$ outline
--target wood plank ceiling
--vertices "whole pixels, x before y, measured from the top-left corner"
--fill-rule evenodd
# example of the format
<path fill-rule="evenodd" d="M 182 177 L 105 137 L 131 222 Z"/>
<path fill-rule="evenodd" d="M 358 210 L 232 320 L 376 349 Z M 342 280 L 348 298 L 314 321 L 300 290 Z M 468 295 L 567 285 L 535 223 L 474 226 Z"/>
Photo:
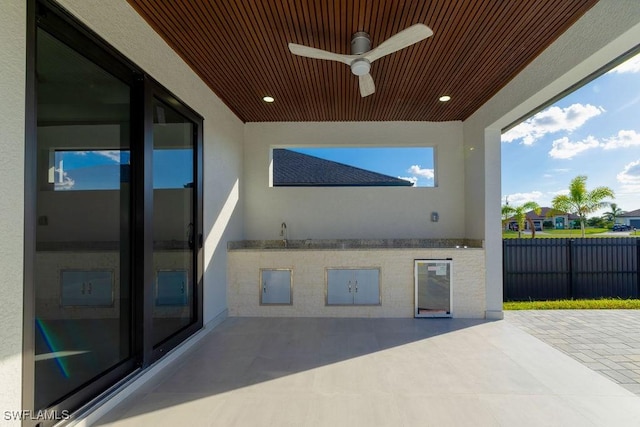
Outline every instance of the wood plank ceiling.
<path fill-rule="evenodd" d="M 135 9 L 193 69 L 243 122 L 282 121 L 436 121 L 465 120 L 490 98 L 598 1 L 596 0 L 434 0 L 428 1 L 374 0 L 127 0 Z M 365 98 L 360 98 L 357 77 L 342 63 L 297 57 L 289 52 L 287 43 L 292 42 L 349 55 L 351 35 L 359 30 L 369 32 L 373 48 L 396 33 L 416 23 L 424 23 L 433 30 L 434 36 L 372 63 L 371 73 L 376 85 L 376 93 Z M 266 95 L 274 96 L 275 102 L 267 105 L 261 98 Z M 453 98 L 444 104 L 437 99 L 446 94 Z"/>

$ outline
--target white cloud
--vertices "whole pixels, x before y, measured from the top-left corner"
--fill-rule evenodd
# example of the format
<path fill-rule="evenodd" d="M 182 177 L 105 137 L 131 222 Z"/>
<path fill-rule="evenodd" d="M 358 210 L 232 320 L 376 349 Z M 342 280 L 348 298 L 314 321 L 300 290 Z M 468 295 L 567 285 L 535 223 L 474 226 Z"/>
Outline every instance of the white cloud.
<path fill-rule="evenodd" d="M 424 169 L 422 168 L 418 165 L 413 165 L 406 171 L 409 173 L 414 176 L 418 177 L 422 177 L 427 179 L 429 180 L 433 180 L 434 178 L 434 169 Z"/>
<path fill-rule="evenodd" d="M 608 72 L 612 73 L 616 73 L 620 74 L 625 73 L 640 73 L 640 55 L 636 55 L 636 56 L 628 60 Z"/>
<path fill-rule="evenodd" d="M 121 150 L 93 150 L 89 151 L 85 150 L 72 151 L 73 155 L 85 157 L 89 154 L 94 154 L 102 156 L 107 158 L 117 163 L 121 162 Z"/>
<path fill-rule="evenodd" d="M 569 189 L 563 189 L 553 192 L 551 192 L 547 193 L 554 197 L 558 195 L 567 195 L 570 193 Z"/>
<path fill-rule="evenodd" d="M 548 154 L 551 157 L 557 159 L 570 159 L 583 152 L 591 149 L 601 147 L 606 150 L 621 148 L 640 147 L 640 134 L 633 130 L 620 130 L 617 135 L 604 139 L 604 142 L 599 142 L 595 137 L 590 136 L 580 141 L 572 141 L 567 137 L 563 137 L 552 142 L 552 147 Z M 567 172 L 569 169 L 556 169 L 557 172 Z"/>
<path fill-rule="evenodd" d="M 549 156 L 556 159 L 570 159 L 580 153 L 590 149 L 599 147 L 600 145 L 599 141 L 592 136 L 588 136 L 587 138 L 581 141 L 571 142 L 567 136 L 553 141 L 551 150 L 549 152 Z"/>
<path fill-rule="evenodd" d="M 56 174 L 57 179 L 54 184 L 54 188 L 56 191 L 63 190 L 69 190 L 73 188 L 76 182 L 70 177 L 69 177 L 67 172 L 62 171 L 62 182 L 59 182 L 60 169 L 54 167 L 54 171 Z"/>
<path fill-rule="evenodd" d="M 502 135 L 502 142 L 512 142 L 518 140 L 522 140 L 522 144 L 527 145 L 531 145 L 537 140 L 547 134 L 562 131 L 572 132 L 585 124 L 588 120 L 605 112 L 604 108 L 595 106 L 588 104 L 585 105 L 577 103 L 565 108 L 553 106 L 536 114 L 518 125 Z"/>
<path fill-rule="evenodd" d="M 621 172 L 617 174 L 617 180 L 622 184 L 620 189 L 616 191 L 616 198 L 621 204 L 625 200 L 627 201 L 628 209 L 636 209 L 637 207 L 638 194 L 640 193 L 640 159 L 638 160 L 627 164 Z"/>
<path fill-rule="evenodd" d="M 607 138 L 603 144 L 603 148 L 606 150 L 620 148 L 626 148 L 636 146 L 640 146 L 640 134 L 635 132 L 634 130 L 620 130 L 617 135 Z"/>
<path fill-rule="evenodd" d="M 636 96 L 625 103 L 619 106 L 618 107 L 615 111 L 616 113 L 627 109 L 636 106 L 639 102 L 640 104 L 640 96 Z"/>
<path fill-rule="evenodd" d="M 616 175 L 618 181 L 623 184 L 640 185 L 640 160 L 637 160 L 626 165 L 622 171 Z"/>
<path fill-rule="evenodd" d="M 533 191 L 526 193 L 518 193 L 510 194 L 505 197 L 504 203 L 508 202 L 510 206 L 519 206 L 527 202 L 532 201 L 538 203 L 541 198 L 543 197 L 543 193 L 539 191 Z"/>
<path fill-rule="evenodd" d="M 398 176 L 397 178 L 408 181 L 412 183 L 414 187 L 418 185 L 417 184 L 418 178 L 414 176 L 412 177 L 406 177 Z"/>
<path fill-rule="evenodd" d="M 503 198 L 502 201 L 503 205 L 507 199 L 510 206 L 519 206 L 527 202 L 532 201 L 538 203 L 539 206 L 544 207 L 550 207 L 552 199 L 556 196 L 562 194 L 569 194 L 569 189 L 560 189 L 562 190 L 555 191 L 543 192 L 535 190 L 530 192 L 518 193 L 510 194 Z"/>
<path fill-rule="evenodd" d="M 106 157 L 113 161 L 117 163 L 121 163 L 121 151 L 117 150 L 104 150 L 102 151 L 93 151 L 93 153 Z"/>

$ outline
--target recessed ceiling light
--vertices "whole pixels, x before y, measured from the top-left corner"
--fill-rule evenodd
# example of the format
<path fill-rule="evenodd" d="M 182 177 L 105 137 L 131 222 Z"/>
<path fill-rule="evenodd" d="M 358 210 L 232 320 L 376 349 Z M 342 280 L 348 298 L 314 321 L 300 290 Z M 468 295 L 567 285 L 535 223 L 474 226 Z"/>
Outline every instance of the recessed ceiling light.
<path fill-rule="evenodd" d="M 265 96 L 262 98 L 264 102 L 271 103 L 275 101 L 275 99 L 273 97 L 269 96 Z"/>
<path fill-rule="evenodd" d="M 447 95 L 444 95 L 439 98 L 439 101 L 444 102 L 450 101 L 451 97 Z"/>

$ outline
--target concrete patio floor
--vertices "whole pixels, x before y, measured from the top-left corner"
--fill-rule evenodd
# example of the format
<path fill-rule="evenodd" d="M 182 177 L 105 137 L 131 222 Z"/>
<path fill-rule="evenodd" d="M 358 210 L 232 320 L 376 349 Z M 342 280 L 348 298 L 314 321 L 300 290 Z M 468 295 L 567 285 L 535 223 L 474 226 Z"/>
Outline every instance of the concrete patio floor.
<path fill-rule="evenodd" d="M 302 318 L 229 318 L 209 333 L 176 362 L 161 372 L 98 422 L 102 426 L 399 426 L 638 426 L 640 422 L 640 398 L 617 384 L 506 321 L 493 322 L 457 319 L 334 319 Z"/>

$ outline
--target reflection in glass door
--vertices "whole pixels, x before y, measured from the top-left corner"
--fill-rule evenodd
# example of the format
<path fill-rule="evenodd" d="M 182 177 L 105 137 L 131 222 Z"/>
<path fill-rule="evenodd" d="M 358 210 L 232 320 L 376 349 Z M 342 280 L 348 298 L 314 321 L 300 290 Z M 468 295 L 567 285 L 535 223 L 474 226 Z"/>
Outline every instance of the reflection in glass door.
<path fill-rule="evenodd" d="M 35 356 L 35 409 L 51 407 L 86 386 L 132 356 L 132 331 L 130 268 L 130 195 L 129 173 L 131 87 L 42 29 L 37 30 L 37 130 L 36 249 L 34 274 L 35 318 L 34 326 Z"/>
<path fill-rule="evenodd" d="M 202 118 L 156 82 L 55 5 L 38 1 L 29 14 L 27 84 L 27 127 L 25 214 L 25 291 L 25 329 L 24 340 L 23 405 L 26 410 L 74 411 L 139 369 L 145 369 L 202 327 Z M 55 419 L 36 423 L 48 427 L 54 424 Z"/>
<path fill-rule="evenodd" d="M 195 273 L 194 252 L 196 245 L 196 233 L 194 211 L 194 189 L 195 185 L 194 164 L 194 124 L 181 114 L 158 99 L 153 100 L 153 204 L 154 208 L 153 225 L 153 264 L 155 277 L 154 288 L 153 323 L 153 344 L 156 346 L 195 321 L 194 300 L 194 281 Z"/>

